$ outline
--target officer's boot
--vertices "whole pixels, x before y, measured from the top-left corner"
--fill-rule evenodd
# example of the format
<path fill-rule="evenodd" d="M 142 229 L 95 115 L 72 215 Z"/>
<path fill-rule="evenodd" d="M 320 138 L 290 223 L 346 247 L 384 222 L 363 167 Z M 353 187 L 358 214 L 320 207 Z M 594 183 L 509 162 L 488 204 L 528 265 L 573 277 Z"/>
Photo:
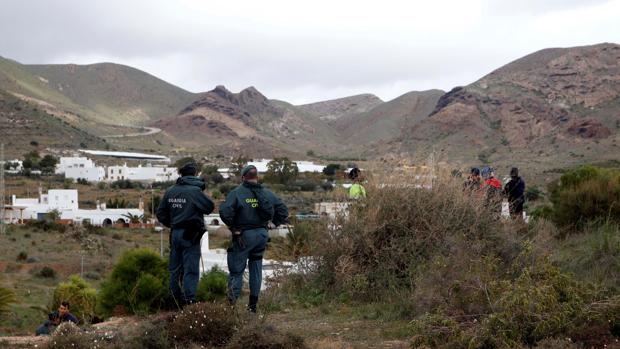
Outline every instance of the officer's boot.
<path fill-rule="evenodd" d="M 257 312 L 257 308 L 258 296 L 254 296 L 250 295 L 249 298 L 248 310 L 253 313 L 255 313 Z"/>

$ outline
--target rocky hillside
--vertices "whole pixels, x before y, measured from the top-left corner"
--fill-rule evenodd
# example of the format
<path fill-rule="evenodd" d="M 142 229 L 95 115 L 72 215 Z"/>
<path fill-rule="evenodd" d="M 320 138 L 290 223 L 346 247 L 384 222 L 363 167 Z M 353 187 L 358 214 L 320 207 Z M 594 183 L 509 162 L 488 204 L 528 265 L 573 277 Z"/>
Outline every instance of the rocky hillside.
<path fill-rule="evenodd" d="M 415 91 L 407 93 L 392 100 L 384 103 L 379 104 L 365 112 L 345 116 L 333 122 L 345 142 L 353 144 L 357 147 L 368 145 L 374 146 L 375 143 L 389 141 L 400 134 L 402 127 L 415 124 L 427 117 L 434 109 L 439 98 L 443 95 L 444 91 L 438 90 L 430 90 L 426 91 Z"/>
<path fill-rule="evenodd" d="M 170 84 L 147 73 L 134 68 L 122 65 L 109 63 L 100 64 L 84 65 L 69 64 L 65 65 L 24 65 L 25 69 L 50 87 L 78 104 L 88 108 L 98 115 L 105 116 L 106 120 L 131 124 L 142 123 L 172 115 L 192 101 L 196 95 Z"/>
<path fill-rule="evenodd" d="M 0 57 L 0 89 L 22 98 L 57 110 L 60 116 L 73 115 L 66 120 L 73 123 L 79 117 L 81 122 L 96 124 L 114 124 L 139 125 L 176 113 L 196 98 L 196 94 L 191 93 L 137 69 L 117 64 L 106 63 L 87 65 L 64 64 L 60 65 L 24 65 L 14 61 Z M 97 132 L 96 125 L 87 125 Z"/>
<path fill-rule="evenodd" d="M 118 130 L 120 124 L 159 127 L 163 132 L 144 137 L 118 137 L 108 139 L 112 146 L 120 148 L 213 152 L 234 155 L 262 156 L 289 155 L 300 158 L 310 151 L 321 156 L 380 158 L 388 154 L 401 158 L 426 158 L 433 149 L 439 160 L 466 165 L 492 164 L 496 166 L 521 165 L 541 171 L 587 162 L 617 160 L 620 124 L 620 45 L 600 44 L 591 46 L 547 49 L 536 52 L 503 66 L 469 85 L 455 88 L 448 93 L 438 90 L 410 92 L 385 103 L 374 95 L 366 94 L 297 106 L 267 97 L 252 86 L 234 94 L 221 85 L 205 93 L 190 93 L 139 70 L 115 64 L 75 65 L 25 65 L 0 57 L 0 91 L 40 110 L 64 127 L 97 136 L 122 135 L 136 130 Z M 55 128 L 50 127 L 44 134 L 56 134 Z"/>
<path fill-rule="evenodd" d="M 600 44 L 582 47 L 545 49 L 524 57 L 494 71 L 468 86 L 455 88 L 441 97 L 431 115 L 422 121 L 409 124 L 399 139 L 392 143 L 391 149 L 402 152 L 423 154 L 431 151 L 432 147 L 445 159 L 458 159 L 466 163 L 512 163 L 543 168 L 559 167 L 586 161 L 602 161 L 617 158 L 620 126 L 620 46 L 615 44 Z"/>
<path fill-rule="evenodd" d="M 233 152 L 254 156 L 276 155 L 280 153 L 297 154 L 313 149 L 327 152 L 335 137 L 334 131 L 318 118 L 303 112 L 288 103 L 269 99 L 252 86 L 237 93 L 232 93 L 223 86 L 217 86 L 214 90 L 200 94 L 199 98 L 180 111 L 177 115 L 156 121 L 152 125 L 175 137 L 188 146 L 197 145 L 222 148 L 232 148 Z"/>
<path fill-rule="evenodd" d="M 299 109 L 307 113 L 315 115 L 323 120 L 332 121 L 340 119 L 346 116 L 355 115 L 366 112 L 383 103 L 381 99 L 374 95 L 370 94 L 363 94 L 353 96 L 307 104 L 297 106 Z"/>
<path fill-rule="evenodd" d="M 106 141 L 77 128 L 72 126 L 62 119 L 49 114 L 40 109 L 38 105 L 26 102 L 6 92 L 0 90 L 0 139 L 5 145 L 5 151 L 7 158 L 21 158 L 23 154 L 36 148 L 43 149 L 49 148 L 62 149 L 73 149 L 90 147 L 101 148 L 106 147 Z"/>

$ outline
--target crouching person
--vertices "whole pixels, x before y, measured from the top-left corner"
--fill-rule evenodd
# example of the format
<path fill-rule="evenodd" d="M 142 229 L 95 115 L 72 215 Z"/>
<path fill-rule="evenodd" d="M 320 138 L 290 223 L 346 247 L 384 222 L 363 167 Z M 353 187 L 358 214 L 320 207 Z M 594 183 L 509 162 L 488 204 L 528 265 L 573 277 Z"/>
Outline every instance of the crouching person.
<path fill-rule="evenodd" d="M 36 336 L 45 335 L 50 335 L 55 329 L 59 325 L 63 322 L 71 322 L 78 325 L 78 319 L 74 315 L 70 313 L 70 306 L 68 301 L 62 301 L 58 309 L 58 311 L 54 311 L 48 314 L 48 320 L 36 329 Z"/>
<path fill-rule="evenodd" d="M 210 214 L 214 209 L 214 204 L 203 192 L 205 188 L 205 182 L 197 176 L 198 168 L 197 163 L 191 162 L 179 168 L 180 177 L 175 184 L 167 190 L 162 199 L 156 213 L 159 222 L 171 229 L 169 266 L 170 276 L 170 290 L 177 307 L 196 302 L 196 292 L 199 279 L 199 264 L 201 255 L 200 240 L 205 232 L 204 215 Z"/>
<path fill-rule="evenodd" d="M 221 204 L 219 212 L 222 219 L 232 232 L 232 245 L 227 252 L 227 262 L 229 271 L 228 288 L 228 298 L 230 303 L 234 304 L 240 296 L 243 283 L 243 275 L 247 264 L 249 271 L 249 284 L 250 292 L 248 310 L 256 313 L 258 300 L 262 282 L 262 265 L 263 255 L 269 238 L 267 229 L 269 222 L 276 226 L 288 222 L 288 210 L 284 203 L 270 191 L 264 188 L 258 182 L 259 178 L 256 167 L 249 165 L 241 170 L 242 183 L 227 195 L 226 201 Z"/>

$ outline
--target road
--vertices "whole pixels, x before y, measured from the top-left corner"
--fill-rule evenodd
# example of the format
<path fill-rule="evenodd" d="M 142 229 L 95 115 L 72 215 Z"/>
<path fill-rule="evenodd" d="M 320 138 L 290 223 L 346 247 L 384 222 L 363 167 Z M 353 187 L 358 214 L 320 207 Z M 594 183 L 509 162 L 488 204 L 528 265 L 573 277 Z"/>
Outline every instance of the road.
<path fill-rule="evenodd" d="M 124 127 L 136 129 L 141 130 L 141 132 L 129 133 L 117 135 L 115 135 L 103 136 L 106 138 L 116 138 L 131 137 L 135 137 L 146 136 L 156 134 L 162 131 L 161 129 L 153 127 L 139 126 L 122 126 Z"/>

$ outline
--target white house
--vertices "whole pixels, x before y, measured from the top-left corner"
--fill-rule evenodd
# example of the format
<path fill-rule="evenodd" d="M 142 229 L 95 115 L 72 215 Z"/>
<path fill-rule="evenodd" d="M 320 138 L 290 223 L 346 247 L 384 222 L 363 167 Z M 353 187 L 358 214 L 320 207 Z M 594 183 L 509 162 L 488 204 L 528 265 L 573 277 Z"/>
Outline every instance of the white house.
<path fill-rule="evenodd" d="M 98 182 L 105 179 L 105 168 L 97 166 L 93 161 L 85 157 L 61 157 L 55 171 L 56 174 L 64 174 L 66 178 L 77 180 L 78 179 L 84 179 L 90 182 Z"/>
<path fill-rule="evenodd" d="M 78 191 L 74 189 L 54 189 L 45 194 L 39 191 L 39 198 L 18 198 L 13 194 L 11 207 L 19 208 L 20 213 L 7 219 L 11 223 L 17 223 L 23 219 L 33 219 L 31 220 L 43 219 L 46 214 L 55 210 L 60 213 L 60 219 L 73 221 L 74 223 L 81 224 L 87 221 L 94 225 L 111 225 L 114 223 L 129 223 L 128 215 L 141 216 L 145 214 L 141 203 L 140 208 L 136 209 L 107 209 L 104 204 L 98 205 L 96 209 L 80 209 L 78 203 Z"/>
<path fill-rule="evenodd" d="M 0 165 L 5 166 L 5 163 L 8 164 L 8 168 L 4 170 L 6 173 L 13 174 L 17 174 L 23 171 L 23 161 L 22 161 L 18 159 L 13 159 L 15 160 L 9 160 L 4 163 L 4 162 L 0 163 Z"/>
<path fill-rule="evenodd" d="M 176 168 L 172 167 L 158 166 L 147 166 L 129 167 L 125 164 L 121 166 L 109 166 L 107 169 L 107 180 L 109 181 L 126 180 L 156 182 L 163 182 L 176 180 L 179 176 Z"/>

